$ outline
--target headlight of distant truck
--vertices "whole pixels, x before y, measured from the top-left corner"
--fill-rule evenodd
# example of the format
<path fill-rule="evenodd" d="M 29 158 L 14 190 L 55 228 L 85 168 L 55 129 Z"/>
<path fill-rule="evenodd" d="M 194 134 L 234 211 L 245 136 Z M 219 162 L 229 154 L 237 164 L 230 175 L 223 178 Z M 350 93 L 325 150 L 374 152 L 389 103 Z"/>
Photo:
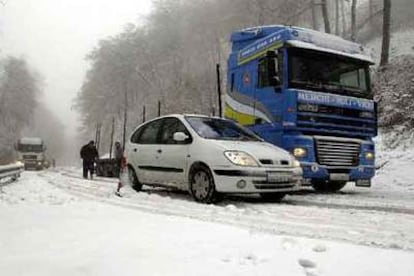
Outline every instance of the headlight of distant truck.
<path fill-rule="evenodd" d="M 256 160 L 250 155 L 244 152 L 240 151 L 225 151 L 224 154 L 227 159 L 231 162 L 236 165 L 243 166 L 259 166 Z"/>
<path fill-rule="evenodd" d="M 305 148 L 297 147 L 298 148 L 294 148 L 292 154 L 293 152 L 293 154 L 296 158 L 300 158 L 306 156 L 307 154 L 307 150 Z"/>

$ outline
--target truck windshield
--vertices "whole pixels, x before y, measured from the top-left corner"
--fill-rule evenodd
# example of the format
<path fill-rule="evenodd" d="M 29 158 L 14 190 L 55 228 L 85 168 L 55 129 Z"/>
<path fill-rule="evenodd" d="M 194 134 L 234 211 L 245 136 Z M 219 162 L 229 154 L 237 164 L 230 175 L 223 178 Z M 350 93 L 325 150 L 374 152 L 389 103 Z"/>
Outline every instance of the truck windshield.
<path fill-rule="evenodd" d="M 186 116 L 186 119 L 199 136 L 208 139 L 228 140 L 245 141 L 262 141 L 261 139 L 249 130 L 238 125 L 232 121 L 215 118 L 202 117 L 190 116 Z"/>
<path fill-rule="evenodd" d="M 42 145 L 26 144 L 18 144 L 17 150 L 21 152 L 43 152 L 43 147 Z"/>
<path fill-rule="evenodd" d="M 344 58 L 336 55 L 310 50 L 295 48 L 289 48 L 289 73 L 290 87 L 322 91 L 333 93 L 365 98 L 369 98 L 371 95 L 369 87 L 368 63 L 348 58 Z"/>

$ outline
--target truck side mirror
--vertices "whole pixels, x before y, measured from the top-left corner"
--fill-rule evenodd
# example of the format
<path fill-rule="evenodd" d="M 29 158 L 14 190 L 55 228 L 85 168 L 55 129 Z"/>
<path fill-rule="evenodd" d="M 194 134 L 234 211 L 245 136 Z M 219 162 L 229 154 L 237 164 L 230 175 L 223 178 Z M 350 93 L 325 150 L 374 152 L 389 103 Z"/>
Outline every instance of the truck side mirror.
<path fill-rule="evenodd" d="M 272 87 L 278 86 L 281 84 L 278 69 L 279 68 L 278 57 L 276 56 L 274 57 L 273 57 L 271 61 L 268 62 L 269 69 L 269 82 L 270 86 L 274 86 Z"/>
<path fill-rule="evenodd" d="M 279 68 L 279 61 L 278 56 L 275 51 L 268 51 L 265 57 L 259 61 L 259 69 L 258 67 L 259 75 L 259 81 L 258 86 L 261 87 L 277 87 L 281 85 L 281 81 L 278 68 Z"/>

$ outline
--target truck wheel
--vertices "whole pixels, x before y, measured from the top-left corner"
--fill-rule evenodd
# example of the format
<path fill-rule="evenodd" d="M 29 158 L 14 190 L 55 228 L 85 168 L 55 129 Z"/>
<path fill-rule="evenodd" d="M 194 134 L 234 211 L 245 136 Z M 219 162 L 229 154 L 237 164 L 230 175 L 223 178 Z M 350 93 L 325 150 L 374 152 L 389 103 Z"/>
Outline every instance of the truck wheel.
<path fill-rule="evenodd" d="M 316 181 L 312 181 L 312 186 L 316 191 L 321 192 L 335 192 L 340 190 L 345 186 L 347 182 L 345 181 L 330 181 L 318 180 Z"/>
<path fill-rule="evenodd" d="M 196 165 L 190 170 L 189 183 L 189 189 L 191 194 L 195 201 L 208 204 L 216 202 L 219 199 L 218 194 L 216 191 L 213 177 L 210 171 L 206 166 L 200 165 Z"/>
<path fill-rule="evenodd" d="M 270 202 L 281 202 L 281 200 L 285 197 L 286 193 L 278 192 L 271 192 L 267 193 L 260 193 L 260 197 L 264 200 Z"/>
<path fill-rule="evenodd" d="M 142 190 L 142 183 L 140 183 L 136 174 L 133 168 L 132 167 L 128 167 L 128 177 L 131 184 L 131 186 L 134 190 L 138 192 Z"/>

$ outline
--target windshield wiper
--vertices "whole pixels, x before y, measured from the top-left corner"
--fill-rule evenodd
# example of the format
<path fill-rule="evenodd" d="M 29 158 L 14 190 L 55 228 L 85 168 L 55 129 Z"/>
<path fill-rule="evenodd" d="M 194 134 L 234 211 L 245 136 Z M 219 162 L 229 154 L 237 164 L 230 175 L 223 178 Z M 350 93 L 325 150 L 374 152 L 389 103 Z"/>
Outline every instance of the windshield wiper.
<path fill-rule="evenodd" d="M 290 81 L 295 84 L 298 84 L 306 88 L 321 89 L 324 87 L 320 84 L 322 83 L 317 83 L 309 81 L 295 80 Z"/>

